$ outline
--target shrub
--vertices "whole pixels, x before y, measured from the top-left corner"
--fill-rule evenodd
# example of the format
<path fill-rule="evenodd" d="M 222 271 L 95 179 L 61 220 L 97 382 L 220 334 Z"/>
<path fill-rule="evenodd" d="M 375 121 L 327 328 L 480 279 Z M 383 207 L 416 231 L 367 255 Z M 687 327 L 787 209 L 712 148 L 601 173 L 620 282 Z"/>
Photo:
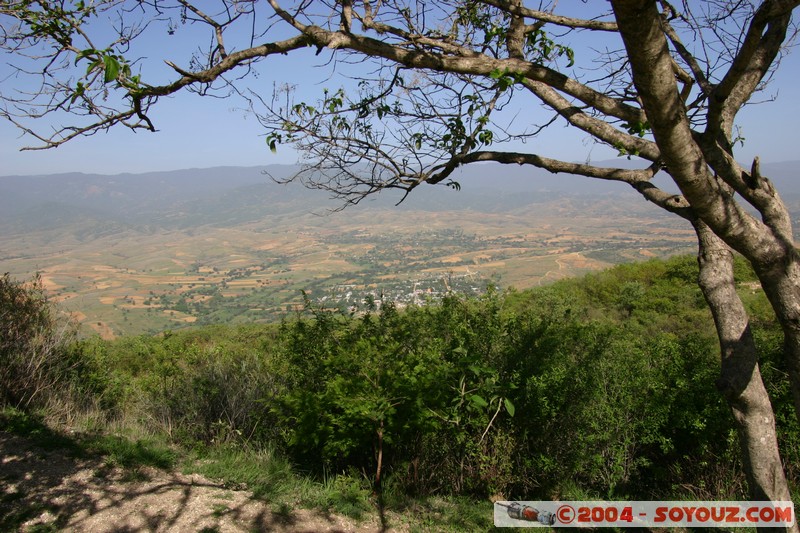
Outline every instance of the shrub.
<path fill-rule="evenodd" d="M 74 328 L 59 315 L 45 294 L 41 279 L 38 275 L 27 283 L 15 280 L 7 273 L 0 277 L 0 401 L 3 405 L 24 408 L 44 405 L 62 385 L 66 385 L 74 363 L 68 355 L 67 347 L 74 334 Z"/>

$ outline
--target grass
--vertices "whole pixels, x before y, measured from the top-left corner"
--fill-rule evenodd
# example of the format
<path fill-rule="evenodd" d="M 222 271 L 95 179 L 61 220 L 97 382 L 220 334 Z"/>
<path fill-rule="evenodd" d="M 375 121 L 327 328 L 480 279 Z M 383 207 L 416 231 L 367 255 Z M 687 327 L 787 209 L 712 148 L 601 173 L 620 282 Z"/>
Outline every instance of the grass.
<path fill-rule="evenodd" d="M 84 440 L 84 446 L 88 452 L 105 456 L 107 464 L 128 469 L 143 467 L 152 467 L 165 470 L 175 467 L 177 456 L 176 451 L 156 439 L 139 439 L 131 440 L 126 437 L 114 435 L 98 435 L 89 437 Z"/>
<path fill-rule="evenodd" d="M 0 513 L 0 531 L 18 531 L 24 523 L 39 516 L 43 513 L 54 510 L 52 507 L 42 504 L 37 503 L 22 509 L 18 509 L 5 513 Z M 32 533 L 42 533 L 59 531 L 56 522 L 40 523 L 26 529 L 25 531 Z"/>
<path fill-rule="evenodd" d="M 62 450 L 73 457 L 104 456 L 105 464 L 96 474 L 102 477 L 113 467 L 124 469 L 123 481 L 140 482 L 148 479 L 141 469 L 149 467 L 167 470 L 180 466 L 185 473 L 195 473 L 221 481 L 232 490 L 250 490 L 254 497 L 269 502 L 271 510 L 282 523 L 292 523 L 295 519 L 292 509 L 307 508 L 330 514 L 344 515 L 358 521 L 377 516 L 380 510 L 368 480 L 356 472 L 326 476 L 321 480 L 296 472 L 288 460 L 271 450 L 232 445 L 220 445 L 189 451 L 169 446 L 165 437 L 133 435 L 111 435 L 98 432 L 68 436 L 47 426 L 41 416 L 7 408 L 0 412 L 0 430 L 30 439 L 35 445 L 48 450 Z M 390 489 L 385 496 L 385 512 L 391 515 L 391 522 L 403 522 L 413 531 L 486 531 L 492 528 L 492 508 L 490 503 L 460 498 L 413 498 L 394 494 Z M 44 507 L 33 507 L 0 516 L 0 531 L 15 530 L 23 523 L 48 509 Z M 220 494 L 221 502 L 212 509 L 213 516 L 221 516 L 230 510 L 224 501 L 232 497 L 231 491 Z M 11 504 L 25 497 L 23 493 L 12 492 L 2 496 L 0 504 Z M 42 532 L 55 524 L 41 524 Z"/>
<path fill-rule="evenodd" d="M 52 450 L 61 449 L 76 457 L 81 457 L 85 455 L 85 450 L 75 438 L 67 436 L 60 432 L 53 430 L 45 424 L 43 416 L 37 414 L 27 413 L 14 408 L 5 408 L 0 413 L 0 430 L 29 439 L 33 444 L 45 450 Z"/>
<path fill-rule="evenodd" d="M 408 521 L 410 531 L 422 533 L 429 531 L 450 532 L 458 532 L 469 531 L 473 532 L 494 530 L 493 521 L 493 508 L 490 502 L 478 502 L 465 498 L 449 498 L 431 497 L 415 501 L 411 507 L 407 508 L 403 514 Z"/>
<path fill-rule="evenodd" d="M 0 413 L 0 430 L 29 439 L 36 446 L 45 450 L 63 450 L 73 457 L 104 456 L 108 466 L 118 466 L 124 469 L 136 469 L 142 467 L 151 467 L 166 470 L 174 467 L 178 456 L 177 452 L 162 440 L 153 437 L 132 439 L 124 436 L 98 433 L 80 434 L 69 436 L 46 425 L 42 416 L 35 413 L 29 413 L 13 408 L 5 408 Z"/>
<path fill-rule="evenodd" d="M 221 445 L 198 450 L 184 462 L 183 473 L 197 473 L 210 478 L 223 480 L 227 486 L 234 489 L 246 487 L 259 499 L 272 500 L 280 498 L 297 490 L 297 481 L 291 466 L 288 462 L 269 450 L 257 450 L 227 445 Z"/>
<path fill-rule="evenodd" d="M 376 506 L 371 499 L 371 492 L 368 482 L 362 477 L 353 472 L 349 474 L 342 474 L 327 478 L 321 483 L 311 485 L 312 490 L 306 491 L 304 503 L 312 507 L 339 514 L 358 520 L 362 519 L 364 515 L 374 510 Z"/>
<path fill-rule="evenodd" d="M 222 504 L 214 504 L 212 507 L 212 515 L 218 518 L 221 517 L 227 513 L 230 512 L 230 508 L 226 505 Z"/>
<path fill-rule="evenodd" d="M 288 509 L 299 506 L 347 516 L 358 520 L 376 508 L 370 497 L 370 491 L 360 479 L 349 476 L 334 476 L 321 481 L 314 480 L 309 476 L 298 474 L 287 460 L 270 449 L 257 449 L 227 445 L 221 445 L 195 452 L 194 457 L 185 463 L 183 469 L 184 473 L 196 473 L 214 479 L 222 480 L 230 489 L 249 489 L 255 498 L 270 502 L 285 515 Z"/>
<path fill-rule="evenodd" d="M 298 507 L 313 509 L 329 514 L 342 515 L 360 521 L 379 513 L 378 503 L 367 480 L 356 472 L 326 476 L 321 481 L 296 472 L 288 461 L 272 450 L 259 450 L 227 445 L 210 448 L 197 452 L 183 466 L 184 473 L 197 473 L 214 479 L 223 480 L 229 487 L 237 489 L 246 488 L 254 493 L 254 497 L 268 501 L 272 511 L 282 523 L 291 523 L 294 519 L 292 510 Z M 414 532 L 438 531 L 442 532 L 487 531 L 493 528 L 492 503 L 465 498 L 444 498 L 440 497 L 414 498 L 392 493 L 386 494 L 384 511 L 391 515 L 391 521 L 404 523 Z M 220 503 L 220 512 L 226 507 Z"/>
<path fill-rule="evenodd" d="M 336 476 L 317 481 L 308 476 L 296 473 L 288 461 L 270 449 L 256 449 L 227 445 L 212 447 L 196 452 L 192 460 L 186 462 L 183 469 L 184 473 L 197 473 L 213 479 L 222 480 L 229 488 L 250 490 L 255 498 L 268 501 L 280 520 L 287 523 L 293 520 L 292 509 L 299 507 L 316 509 L 324 512 L 337 514 L 360 520 L 376 509 L 369 490 L 360 479 L 349 476 Z"/>

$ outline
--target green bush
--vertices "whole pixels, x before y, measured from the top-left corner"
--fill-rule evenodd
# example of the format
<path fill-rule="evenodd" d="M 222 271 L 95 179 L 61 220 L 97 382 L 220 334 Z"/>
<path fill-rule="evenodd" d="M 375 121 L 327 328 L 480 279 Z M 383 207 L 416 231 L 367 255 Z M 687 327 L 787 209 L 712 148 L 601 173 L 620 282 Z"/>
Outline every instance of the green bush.
<path fill-rule="evenodd" d="M 424 332 L 410 327 L 409 316 L 398 313 L 392 306 L 386 306 L 380 314 L 368 314 L 352 321 L 335 312 L 315 311 L 312 319 L 301 319 L 284 326 L 286 358 L 291 369 L 287 387 L 274 408 L 280 422 L 287 430 L 287 445 L 296 459 L 310 466 L 321 458 L 315 469 L 330 468 L 337 471 L 351 465 L 364 469 L 378 482 L 383 467 L 391 465 L 398 452 L 418 440 L 419 436 L 439 424 L 433 412 L 443 403 L 447 391 L 442 386 L 450 369 L 430 344 L 439 342 L 431 338 L 423 339 Z"/>
<path fill-rule="evenodd" d="M 475 300 L 449 296 L 439 303 L 401 310 L 389 305 L 362 315 L 314 309 L 274 326 L 216 326 L 105 342 L 93 337 L 73 346 L 67 358 L 82 390 L 113 416 L 131 416 L 183 443 L 221 446 L 225 449 L 267 449 L 292 461 L 293 467 L 334 483 L 337 473 L 346 473 L 352 494 L 365 492 L 362 483 L 407 494 L 455 494 L 530 499 L 577 495 L 619 499 L 736 498 L 747 496 L 732 417 L 714 384 L 719 372 L 719 350 L 711 318 L 696 284 L 697 264 L 693 257 L 624 266 L 525 292 L 491 293 Z M 800 459 L 800 435 L 781 359 L 781 334 L 764 305 L 763 296 L 749 286 L 741 288 L 753 316 L 754 333 L 762 356 L 762 371 L 776 411 L 780 444 L 790 480 L 797 484 Z"/>
<path fill-rule="evenodd" d="M 42 285 L 41 278 L 37 276 L 28 283 L 15 280 L 7 273 L 0 277 L 0 401 L 3 405 L 24 408 L 44 405 L 62 388 L 67 386 L 74 363 L 68 356 L 67 345 L 73 337 L 74 330 L 49 302 Z"/>
<path fill-rule="evenodd" d="M 277 393 L 281 378 L 272 366 L 273 362 L 269 354 L 251 338 L 236 338 L 236 331 L 230 336 L 217 328 L 166 334 L 158 338 L 140 338 L 136 345 L 139 361 L 145 361 L 149 368 L 143 372 L 138 369 L 139 363 L 131 365 L 124 351 L 120 354 L 119 361 L 130 374 L 138 406 L 151 424 L 178 439 L 208 443 L 230 443 L 274 438 L 275 425 L 270 416 L 269 404 Z"/>

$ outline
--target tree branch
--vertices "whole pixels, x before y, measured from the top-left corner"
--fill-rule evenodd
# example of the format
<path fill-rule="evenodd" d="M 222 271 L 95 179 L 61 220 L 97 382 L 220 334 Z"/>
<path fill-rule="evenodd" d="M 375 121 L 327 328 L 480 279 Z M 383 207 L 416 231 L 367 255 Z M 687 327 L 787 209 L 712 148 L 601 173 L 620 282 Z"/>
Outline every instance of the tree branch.
<path fill-rule="evenodd" d="M 484 4 L 492 6 L 514 15 L 533 19 L 539 21 L 575 29 L 585 29 L 610 32 L 617 32 L 617 24 L 614 22 L 609 22 L 593 20 L 580 19 L 556 15 L 552 13 L 544 11 L 530 9 L 525 7 L 519 2 L 512 2 L 501 0 L 481 0 Z"/>
<path fill-rule="evenodd" d="M 667 169 L 699 217 L 730 245 L 749 257 L 766 257 L 775 253 L 780 246 L 762 224 L 746 212 L 730 195 L 709 170 L 703 152 L 696 142 L 678 92 L 665 36 L 661 27 L 661 20 L 655 4 L 647 0 L 611 0 L 629 56 L 636 86 L 646 112 Z"/>

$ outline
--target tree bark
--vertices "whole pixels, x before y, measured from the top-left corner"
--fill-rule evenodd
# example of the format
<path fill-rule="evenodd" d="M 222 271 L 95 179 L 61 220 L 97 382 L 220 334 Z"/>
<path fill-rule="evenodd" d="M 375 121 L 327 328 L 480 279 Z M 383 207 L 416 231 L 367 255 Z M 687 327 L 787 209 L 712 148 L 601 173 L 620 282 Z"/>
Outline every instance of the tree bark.
<path fill-rule="evenodd" d="M 784 360 L 790 381 L 796 415 L 800 421 L 800 263 L 798 263 L 797 253 L 793 246 L 784 255 L 767 264 L 753 263 L 754 269 L 759 278 L 760 282 L 782 328 L 784 336 Z"/>
<path fill-rule="evenodd" d="M 753 189 L 763 188 L 763 193 L 755 204 L 762 216 L 761 220 L 751 215 L 736 201 L 731 185 L 712 172 L 708 161 L 693 132 L 675 81 L 671 57 L 656 2 L 651 0 L 612 0 L 615 16 L 628 53 L 634 81 L 667 170 L 697 215 L 729 246 L 740 253 L 752 263 L 786 336 L 784 354 L 792 390 L 796 416 L 800 421 L 800 258 L 794 244 L 791 225 L 780 222 L 790 220 L 785 207 L 771 186 L 756 177 Z M 794 9 L 796 1 L 773 5 L 783 16 L 786 9 Z M 771 15 L 768 9 L 762 16 Z"/>
<path fill-rule="evenodd" d="M 694 225 L 699 244 L 698 261 L 700 266 L 699 285 L 712 312 L 721 348 L 721 373 L 716 385 L 725 398 L 733 414 L 741 447 L 745 473 L 748 480 L 750 498 L 755 501 L 792 501 L 782 466 L 778 448 L 773 410 L 759 370 L 758 357 L 749 323 L 749 317 L 735 289 L 732 253 L 726 244 L 701 221 L 695 221 Z M 797 524 L 784 530 L 798 532 Z"/>

